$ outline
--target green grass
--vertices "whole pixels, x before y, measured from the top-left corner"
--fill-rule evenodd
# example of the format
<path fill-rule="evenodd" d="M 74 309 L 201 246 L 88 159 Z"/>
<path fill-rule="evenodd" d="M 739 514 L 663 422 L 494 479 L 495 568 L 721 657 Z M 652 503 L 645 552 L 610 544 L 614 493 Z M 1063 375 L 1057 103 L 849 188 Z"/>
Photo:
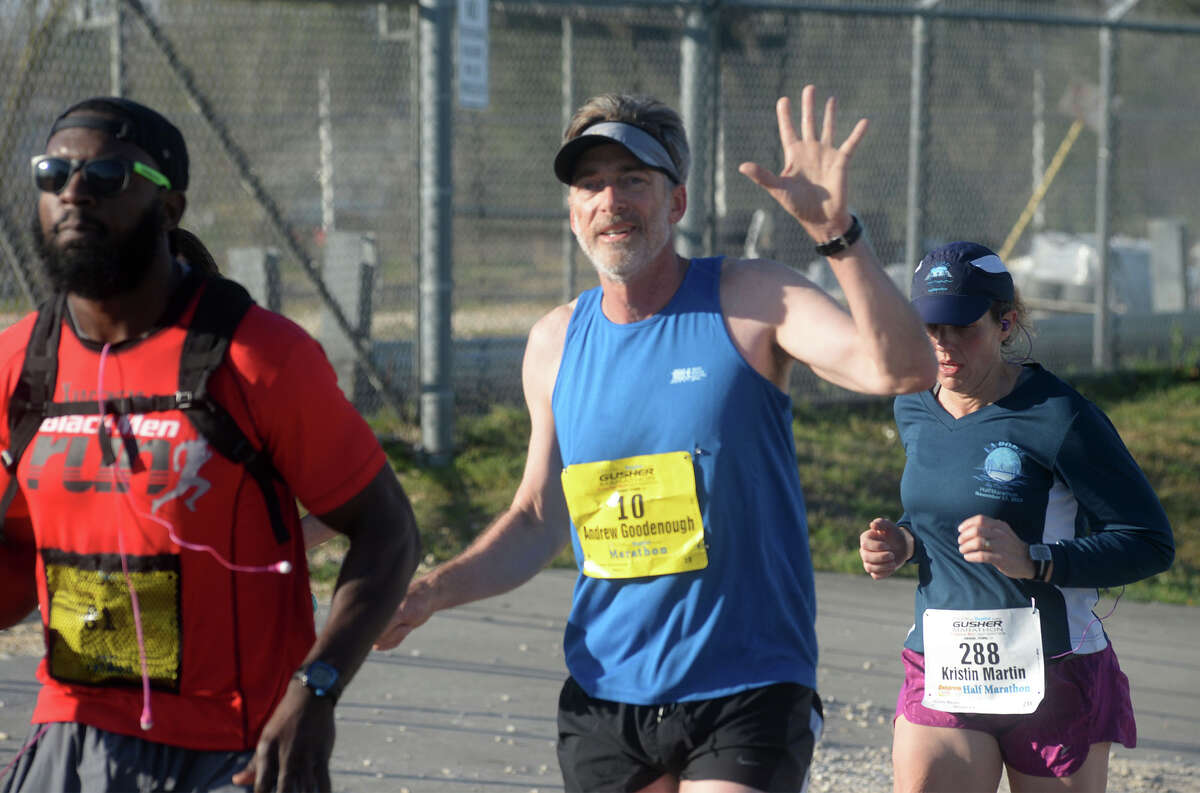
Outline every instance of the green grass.
<path fill-rule="evenodd" d="M 1176 545 L 1176 561 L 1169 571 L 1126 588 L 1126 598 L 1200 605 L 1200 373 L 1190 368 L 1137 370 L 1104 377 L 1073 377 L 1073 384 L 1107 413 L 1154 487 L 1172 524 Z M 809 509 L 810 542 L 817 569 L 861 573 L 856 540 L 872 516 L 899 517 L 898 485 L 905 459 L 894 429 L 889 401 L 858 406 L 797 407 L 794 427 L 800 475 Z M 916 572 L 907 568 L 902 574 L 912 576 Z"/>
<path fill-rule="evenodd" d="M 1103 377 L 1071 377 L 1072 383 L 1107 413 L 1155 488 L 1173 525 L 1177 550 L 1175 565 L 1168 572 L 1128 587 L 1125 597 L 1195 605 L 1200 603 L 1200 372 L 1191 366 L 1168 369 L 1145 369 Z M 810 537 L 815 567 L 821 570 L 862 573 L 857 551 L 858 536 L 873 516 L 900 516 L 898 489 L 905 458 L 893 425 L 890 399 L 858 404 L 797 404 L 794 426 L 799 472 L 809 510 Z M 414 456 L 407 445 L 397 442 L 384 445 L 411 499 L 423 537 L 426 566 L 444 560 L 463 548 L 509 504 L 523 469 L 530 422 L 523 408 L 498 407 L 485 416 L 459 419 L 459 454 L 445 467 L 435 468 Z M 314 579 L 328 582 L 335 574 L 339 545 L 313 552 Z M 569 550 L 555 563 L 571 565 Z M 375 425 L 382 436 L 388 428 Z"/>
<path fill-rule="evenodd" d="M 1080 391 L 1104 408 L 1154 487 L 1172 524 L 1176 546 L 1176 561 L 1171 569 L 1153 578 L 1130 586 L 1126 595 L 1139 599 L 1161 600 L 1192 605 L 1200 604 L 1200 373 L 1193 369 L 1172 372 L 1154 371 L 1136 372 L 1102 380 L 1081 380 L 1076 384 Z"/>

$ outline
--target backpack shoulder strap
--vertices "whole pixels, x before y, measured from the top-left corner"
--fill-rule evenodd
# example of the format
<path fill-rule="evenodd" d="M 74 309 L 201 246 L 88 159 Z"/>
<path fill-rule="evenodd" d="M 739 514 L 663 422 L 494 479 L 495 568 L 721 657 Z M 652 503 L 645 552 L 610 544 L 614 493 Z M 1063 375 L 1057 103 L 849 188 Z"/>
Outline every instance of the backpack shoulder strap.
<path fill-rule="evenodd" d="M 220 277 L 206 278 L 195 312 L 188 329 L 181 355 L 179 374 L 180 400 L 203 399 L 208 396 L 208 381 L 211 375 L 224 360 L 236 329 L 255 301 L 239 283 Z"/>
<path fill-rule="evenodd" d="M 0 539 L 3 535 L 3 520 L 18 490 L 17 467 L 23 452 L 36 434 L 46 413 L 46 406 L 53 401 L 53 392 L 57 381 L 58 350 L 66 298 L 65 293 L 50 298 L 39 307 L 36 319 L 27 344 L 22 369 L 8 405 L 9 445 L 0 455 L 0 460 L 11 477 L 0 501 Z"/>
<path fill-rule="evenodd" d="M 274 482 L 280 478 L 266 453 L 252 444 L 225 408 L 212 398 L 207 386 L 211 375 L 225 359 L 236 328 L 254 303 L 246 289 L 232 280 L 216 276 L 207 278 L 186 336 L 180 361 L 177 400 L 178 405 L 202 436 L 220 453 L 233 462 L 242 464 L 261 489 L 277 542 L 284 543 L 291 537 L 284 521 L 279 497 Z"/>

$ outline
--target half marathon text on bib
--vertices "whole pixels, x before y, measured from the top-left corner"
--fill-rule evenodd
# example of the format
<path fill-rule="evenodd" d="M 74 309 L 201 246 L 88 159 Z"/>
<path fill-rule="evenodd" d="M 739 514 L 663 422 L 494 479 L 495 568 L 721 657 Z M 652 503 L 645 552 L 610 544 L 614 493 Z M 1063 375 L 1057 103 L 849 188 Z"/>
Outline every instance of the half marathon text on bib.
<path fill-rule="evenodd" d="M 925 685 L 923 705 L 934 710 L 959 713 L 1018 714 L 1032 713 L 1044 697 L 1044 663 L 1039 615 L 1034 607 L 991 610 L 925 610 L 923 617 L 925 664 Z"/>
<path fill-rule="evenodd" d="M 696 492 L 695 475 L 691 453 L 679 451 L 570 465 L 562 473 L 563 486 L 571 518 L 575 525 L 584 557 L 582 573 L 594 578 L 629 578 L 670 574 L 706 568 L 707 562 L 703 527 Z"/>

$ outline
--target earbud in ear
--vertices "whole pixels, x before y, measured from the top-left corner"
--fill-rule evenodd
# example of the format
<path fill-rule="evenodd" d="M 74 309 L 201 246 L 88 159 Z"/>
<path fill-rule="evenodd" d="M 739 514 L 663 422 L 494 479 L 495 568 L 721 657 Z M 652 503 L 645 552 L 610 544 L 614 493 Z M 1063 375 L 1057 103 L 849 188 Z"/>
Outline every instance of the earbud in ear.
<path fill-rule="evenodd" d="M 1008 330 L 1010 323 L 1008 319 L 1003 319 L 1000 323 L 1000 327 L 1002 331 Z"/>

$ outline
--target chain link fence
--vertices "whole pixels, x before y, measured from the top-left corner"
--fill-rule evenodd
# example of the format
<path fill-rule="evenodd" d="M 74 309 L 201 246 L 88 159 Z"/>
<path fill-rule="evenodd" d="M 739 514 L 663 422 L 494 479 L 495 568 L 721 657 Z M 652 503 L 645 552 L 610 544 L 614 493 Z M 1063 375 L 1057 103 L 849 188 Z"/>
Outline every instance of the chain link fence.
<path fill-rule="evenodd" d="M 1001 250 L 1024 215 L 1028 221 L 1010 245 L 1008 261 L 1044 318 L 1032 355 L 1054 367 L 1088 367 L 1099 227 L 1109 230 L 1116 363 L 1147 355 L 1196 355 L 1196 269 L 1186 230 L 1200 228 L 1200 208 L 1190 189 L 1199 167 L 1200 83 L 1194 82 L 1200 6 L 1187 0 L 1146 0 L 1121 5 L 1076 1 L 867 2 L 499 2 L 490 9 L 488 108 L 452 110 L 452 380 L 457 411 L 521 401 L 519 372 L 525 334 L 543 312 L 597 282 L 565 229 L 564 193 L 549 167 L 569 110 L 602 90 L 647 93 L 679 108 L 685 75 L 684 42 L 700 8 L 715 51 L 714 67 L 697 78 L 710 110 L 700 184 L 711 185 L 698 226 L 705 251 L 740 255 L 748 246 L 807 271 L 820 283 L 831 283 L 803 233 L 735 168 L 743 160 L 779 165 L 773 102 L 811 82 L 839 98 L 841 138 L 859 116 L 872 121 L 852 166 L 851 199 L 881 257 L 904 286 L 915 255 L 943 241 L 967 237 Z M 30 230 L 34 197 L 27 170 L 57 112 L 85 96 L 120 93 L 160 109 L 182 129 L 192 154 L 192 179 L 184 225 L 203 239 L 224 269 L 245 253 L 277 266 L 268 300 L 352 361 L 344 384 L 367 415 L 387 409 L 415 422 L 420 393 L 421 273 L 421 14 L 442 3 L 209 0 L 0 0 L 0 193 L 0 311 L 12 322 L 42 293 Z M 326 261 L 335 236 L 350 234 L 368 248 L 359 281 Z M 829 398 L 846 394 L 798 373 L 796 398 Z M 1170 289 L 1153 283 L 1164 250 L 1177 253 Z M 1141 317 L 1155 308 L 1172 312 L 1155 322 Z"/>

